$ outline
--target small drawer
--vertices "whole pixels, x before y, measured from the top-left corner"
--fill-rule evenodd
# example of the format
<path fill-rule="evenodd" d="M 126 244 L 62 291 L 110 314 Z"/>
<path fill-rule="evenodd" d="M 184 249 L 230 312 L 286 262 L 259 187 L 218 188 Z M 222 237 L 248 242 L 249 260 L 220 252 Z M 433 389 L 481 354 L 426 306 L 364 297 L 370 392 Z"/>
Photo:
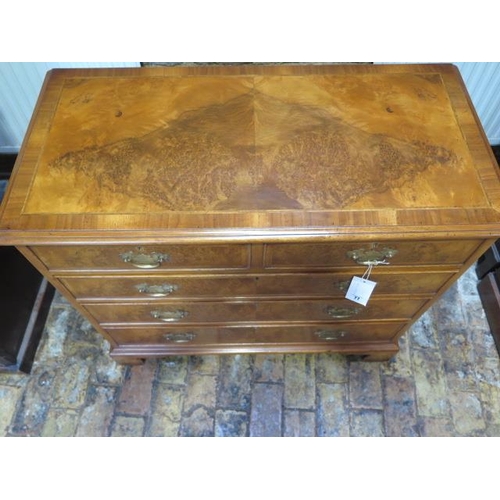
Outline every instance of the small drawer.
<path fill-rule="evenodd" d="M 178 345 L 216 345 L 261 344 L 271 345 L 293 343 L 319 343 L 330 344 L 356 342 L 368 342 L 391 341 L 404 326 L 404 323 L 381 323 L 349 323 L 338 325 L 275 327 L 207 328 L 172 327 L 158 328 L 111 328 L 107 329 L 108 334 L 120 345 L 131 344 L 145 345 L 150 344 Z"/>
<path fill-rule="evenodd" d="M 51 271 L 77 270 L 100 271 L 129 271 L 134 270 L 155 269 L 167 271 L 171 269 L 177 270 L 182 269 L 196 270 L 201 269 L 243 269 L 248 268 L 250 260 L 250 245 L 170 245 L 148 246 L 125 246 L 121 245 L 101 246 L 75 246 L 39 246 L 30 248 Z"/>
<path fill-rule="evenodd" d="M 458 240 L 454 241 L 392 241 L 380 243 L 360 242 L 356 243 L 288 244 L 270 244 L 265 246 L 265 267 L 271 269 L 302 268 L 333 268 L 350 267 L 360 265 L 366 266 L 370 262 L 378 262 L 382 261 L 391 266 L 428 265 L 461 265 L 478 247 L 483 241 L 471 240 Z"/>
<path fill-rule="evenodd" d="M 258 279 L 254 277 L 240 275 L 204 277 L 171 275 L 163 273 L 136 276 L 125 275 L 64 277 L 60 278 L 61 282 L 79 299 L 89 300 L 106 298 L 127 299 L 135 300 L 140 299 L 148 300 L 155 299 L 161 300 L 166 297 L 175 299 L 190 298 L 219 298 L 255 297 L 257 293 L 256 286 Z"/>

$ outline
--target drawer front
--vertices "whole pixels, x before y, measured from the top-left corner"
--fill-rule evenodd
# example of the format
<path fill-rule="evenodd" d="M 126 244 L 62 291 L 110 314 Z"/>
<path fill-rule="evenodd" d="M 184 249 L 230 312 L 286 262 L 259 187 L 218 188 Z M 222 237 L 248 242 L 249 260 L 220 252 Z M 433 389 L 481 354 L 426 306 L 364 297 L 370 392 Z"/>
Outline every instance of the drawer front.
<path fill-rule="evenodd" d="M 183 276 L 172 276 L 161 272 L 161 276 L 152 274 L 137 276 L 120 276 L 112 275 L 104 277 L 68 277 L 60 278 L 63 284 L 78 298 L 105 298 L 136 299 L 144 298 L 145 300 L 169 298 L 223 297 L 227 298 L 238 297 L 252 297 L 258 294 L 256 287 L 257 279 L 253 277 L 243 276 L 226 276 L 205 278 L 196 276 L 187 277 Z"/>
<path fill-rule="evenodd" d="M 411 318 L 424 304 L 426 300 L 416 299 L 395 300 L 391 299 L 372 299 L 366 307 L 354 303 L 345 299 L 325 300 L 236 302 L 178 302 L 146 304 L 87 304 L 86 308 L 102 324 L 125 323 L 163 323 L 174 324 L 216 323 L 220 324 L 244 322 L 288 323 L 293 322 L 317 322 L 382 319 L 404 319 Z"/>
<path fill-rule="evenodd" d="M 72 270 L 97 270 L 128 271 L 133 270 L 156 269 L 164 271 L 171 269 L 243 269 L 248 268 L 250 260 L 250 245 L 177 245 L 143 246 L 99 246 L 40 246 L 30 248 L 51 271 Z"/>
<path fill-rule="evenodd" d="M 141 298 L 148 300 L 152 298 L 160 299 L 167 297 L 176 299 L 189 298 L 232 298 L 245 297 L 249 298 L 281 296 L 290 297 L 308 297 L 321 296 L 344 297 L 354 273 L 320 274 L 264 275 L 237 276 L 239 275 L 208 277 L 171 275 L 165 274 L 159 277 L 158 273 L 138 276 L 128 276 L 66 277 L 60 278 L 64 285 L 78 298 L 83 299 L 113 298 L 135 300 Z M 440 289 L 445 282 L 452 277 L 453 273 L 423 273 L 407 272 L 403 274 L 388 273 L 386 269 L 379 269 L 373 272 L 371 279 L 377 283 L 375 294 L 396 294 L 433 293 Z"/>
<path fill-rule="evenodd" d="M 326 325 L 307 327 L 259 327 L 223 328 L 192 328 L 180 327 L 150 328 L 111 328 L 106 331 L 119 344 L 163 344 L 174 345 L 247 344 L 260 344 L 305 343 L 339 343 L 365 341 L 367 342 L 390 341 L 404 325 L 403 323 L 348 323 L 340 325 Z"/>
<path fill-rule="evenodd" d="M 393 266 L 406 265 L 432 265 L 436 264 L 461 265 L 478 247 L 483 241 L 471 240 L 459 240 L 457 241 L 399 241 L 379 243 L 335 243 L 313 244 L 270 244 L 265 246 L 265 267 L 270 269 L 303 267 L 312 268 L 334 268 L 361 265 L 374 260 L 384 260 Z"/>
<path fill-rule="evenodd" d="M 256 318 L 256 304 L 252 302 L 236 302 L 232 303 L 224 302 L 217 303 L 205 302 L 195 302 L 189 303 L 177 302 L 175 303 L 135 304 L 89 304 L 85 306 L 88 310 L 99 322 L 104 324 L 111 323 L 142 323 L 167 324 L 214 323 L 239 322 L 254 322 Z"/>
<path fill-rule="evenodd" d="M 258 278 L 257 285 L 257 291 L 260 296 L 321 296 L 344 297 L 354 274 L 361 277 L 362 273 L 333 273 L 329 274 L 321 273 L 315 274 L 295 273 L 291 275 L 264 275 Z M 378 268 L 372 272 L 370 279 L 377 283 L 373 296 L 396 294 L 432 294 L 439 290 L 444 283 L 454 275 L 450 272 L 424 273 L 407 272 L 399 274 L 390 272 L 386 269 Z"/>
<path fill-rule="evenodd" d="M 258 303 L 257 310 L 257 320 L 264 322 L 316 322 L 360 320 L 406 319 L 412 317 L 424 304 L 426 300 L 418 299 L 405 299 L 401 300 L 372 298 L 366 307 L 345 299 L 286 301 L 263 301 Z"/>

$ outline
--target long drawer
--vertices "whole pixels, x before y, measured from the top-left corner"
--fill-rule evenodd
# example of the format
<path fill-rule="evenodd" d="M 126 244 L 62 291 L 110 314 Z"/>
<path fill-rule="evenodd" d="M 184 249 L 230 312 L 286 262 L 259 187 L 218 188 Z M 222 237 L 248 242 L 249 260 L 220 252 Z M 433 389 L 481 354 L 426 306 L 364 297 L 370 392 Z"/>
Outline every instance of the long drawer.
<path fill-rule="evenodd" d="M 370 300 L 366 307 L 354 303 L 345 299 L 289 301 L 265 301 L 255 302 L 247 301 L 225 302 L 186 302 L 146 304 L 124 303 L 111 304 L 91 303 L 84 306 L 102 324 L 152 323 L 200 324 L 214 323 L 219 324 L 234 323 L 277 322 L 281 323 L 300 322 L 324 322 L 333 321 L 387 319 L 409 319 L 426 303 L 424 299 L 406 299 L 402 300 L 378 298 Z"/>
<path fill-rule="evenodd" d="M 194 270 L 203 269 L 245 269 L 249 267 L 251 245 L 172 245 L 138 246 L 115 245 L 107 246 L 100 245 L 88 246 L 39 246 L 30 248 L 51 271 L 76 270 L 90 270 L 101 271 L 105 270 L 124 271 L 143 269 L 173 270 L 186 269 Z"/>
<path fill-rule="evenodd" d="M 159 299 L 166 297 L 177 299 L 190 298 L 226 298 L 303 297 L 327 296 L 338 297 L 344 296 L 354 273 L 305 274 L 307 273 L 245 275 L 193 276 L 171 275 L 164 273 L 162 275 L 154 274 L 146 274 L 139 276 L 129 276 L 125 275 L 65 277 L 60 278 L 64 285 L 79 299 L 90 299 L 111 298 L 136 300 L 142 297 L 146 300 Z M 449 272 L 419 273 L 409 271 L 401 274 L 391 272 L 387 269 L 378 269 L 373 274 L 372 279 L 377 282 L 376 294 L 416 294 L 435 293 L 454 274 Z"/>
<path fill-rule="evenodd" d="M 163 327 L 133 328 L 110 328 L 106 331 L 119 344 L 192 344 L 196 345 L 262 343 L 270 345 L 284 343 L 337 343 L 363 341 L 372 342 L 392 340 L 404 324 L 400 323 L 347 323 L 340 325 L 330 324 L 318 326 L 292 326 L 284 328 L 270 327 L 210 328 Z"/>
<path fill-rule="evenodd" d="M 448 264 L 460 265 L 475 251 L 482 242 L 477 240 L 460 240 L 448 241 L 392 241 L 381 243 L 365 243 L 361 242 L 339 243 L 320 243 L 308 244 L 300 243 L 278 244 L 270 244 L 265 246 L 265 267 L 270 269 L 293 268 L 336 268 L 350 266 L 357 264 L 362 265 L 371 261 L 384 261 L 393 266 Z"/>

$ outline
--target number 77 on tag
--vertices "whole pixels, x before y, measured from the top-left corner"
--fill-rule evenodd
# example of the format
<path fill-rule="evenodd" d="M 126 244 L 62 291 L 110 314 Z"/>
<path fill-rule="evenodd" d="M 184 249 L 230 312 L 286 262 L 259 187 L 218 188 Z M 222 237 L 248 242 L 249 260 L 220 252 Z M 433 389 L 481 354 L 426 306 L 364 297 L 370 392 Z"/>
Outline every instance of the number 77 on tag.
<path fill-rule="evenodd" d="M 354 276 L 349 287 L 345 296 L 345 298 L 362 305 L 366 306 L 375 287 L 377 283 L 366 279 Z"/>

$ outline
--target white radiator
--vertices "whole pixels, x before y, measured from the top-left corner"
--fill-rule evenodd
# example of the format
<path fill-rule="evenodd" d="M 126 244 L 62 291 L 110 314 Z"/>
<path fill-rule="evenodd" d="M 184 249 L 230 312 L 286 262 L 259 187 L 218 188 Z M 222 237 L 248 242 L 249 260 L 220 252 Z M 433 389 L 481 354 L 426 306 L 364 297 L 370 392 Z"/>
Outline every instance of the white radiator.
<path fill-rule="evenodd" d="M 460 71 L 489 141 L 491 145 L 496 145 L 500 144 L 500 63 L 496 62 L 483 62 L 479 63 L 467 62 L 459 62 L 455 64 Z"/>

